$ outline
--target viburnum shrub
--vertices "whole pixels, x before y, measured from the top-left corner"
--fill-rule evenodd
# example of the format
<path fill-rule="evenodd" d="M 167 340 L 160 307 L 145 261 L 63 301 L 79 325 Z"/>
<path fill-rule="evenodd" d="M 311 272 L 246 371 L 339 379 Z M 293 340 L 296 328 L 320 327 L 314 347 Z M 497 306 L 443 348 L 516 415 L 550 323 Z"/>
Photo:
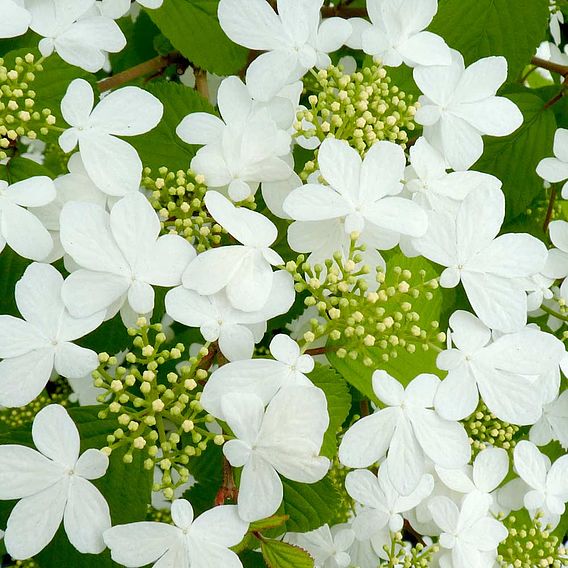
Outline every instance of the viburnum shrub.
<path fill-rule="evenodd" d="M 28 568 L 539 568 L 568 566 L 568 355 L 568 28 L 568 0 L 12 0 L 0 0 L 0 566 Z"/>

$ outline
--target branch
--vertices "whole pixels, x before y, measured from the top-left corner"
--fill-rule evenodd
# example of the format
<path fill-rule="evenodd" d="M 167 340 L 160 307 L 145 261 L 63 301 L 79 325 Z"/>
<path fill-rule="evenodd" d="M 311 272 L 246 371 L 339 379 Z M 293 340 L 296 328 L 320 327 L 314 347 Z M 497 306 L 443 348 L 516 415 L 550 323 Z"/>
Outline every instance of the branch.
<path fill-rule="evenodd" d="M 551 193 L 550 195 L 548 207 L 545 220 L 543 226 L 544 231 L 547 232 L 550 222 L 551 222 L 554 209 L 554 206 L 557 195 L 557 188 L 553 185 L 551 189 Z"/>
<path fill-rule="evenodd" d="M 532 57 L 531 63 L 536 66 L 561 75 L 564 77 L 568 76 L 568 66 L 563 65 L 559 64 L 536 57 Z"/>
<path fill-rule="evenodd" d="M 209 91 L 207 79 L 207 71 L 196 67 L 194 68 L 195 82 L 195 90 L 203 97 L 208 100 L 209 98 Z"/>
<path fill-rule="evenodd" d="M 177 51 L 164 56 L 159 56 L 112 76 L 102 80 L 98 84 L 100 92 L 103 92 L 114 89 L 146 75 L 153 74 L 160 72 L 171 64 L 178 63 L 187 62 Z"/>

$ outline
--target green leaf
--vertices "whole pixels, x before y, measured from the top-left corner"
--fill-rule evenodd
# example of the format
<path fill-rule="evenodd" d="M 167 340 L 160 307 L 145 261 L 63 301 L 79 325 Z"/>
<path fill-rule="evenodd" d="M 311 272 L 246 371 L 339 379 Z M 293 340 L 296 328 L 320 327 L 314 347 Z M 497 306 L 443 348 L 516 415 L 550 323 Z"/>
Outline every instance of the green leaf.
<path fill-rule="evenodd" d="M 265 540 L 261 542 L 261 549 L 264 560 L 269 568 L 314 568 L 314 561 L 310 555 L 304 550 L 298 547 L 281 541 L 273 540 Z"/>
<path fill-rule="evenodd" d="M 309 374 L 309 379 L 324 392 L 327 400 L 328 412 L 330 419 L 330 423 L 328 429 L 325 434 L 320 454 L 332 459 L 337 451 L 337 432 L 347 417 L 351 406 L 351 397 L 345 380 L 332 368 L 320 365 L 316 365 L 315 370 Z"/>
<path fill-rule="evenodd" d="M 509 0 L 446 0 L 440 2 L 438 12 L 429 30 L 442 36 L 451 47 L 459 51 L 464 57 L 467 66 L 484 57 L 496 55 L 506 56 L 509 66 L 509 79 L 516 79 L 530 60 L 541 41 L 545 39 L 548 27 L 549 11 L 549 0 L 517 0 L 513 3 Z"/>
<path fill-rule="evenodd" d="M 152 19 L 176 49 L 196 66 L 221 76 L 238 73 L 246 64 L 248 55 L 248 50 L 233 43 L 225 34 L 221 28 L 217 16 L 218 0 L 167 0 L 160 9 L 147 12 Z"/>
<path fill-rule="evenodd" d="M 0 254 L 0 303 L 1 313 L 4 314 L 19 317 L 20 315 L 16 305 L 14 294 L 14 288 L 16 283 L 22 276 L 25 270 L 31 261 L 23 258 L 16 254 L 13 250 L 6 246 Z"/>
<path fill-rule="evenodd" d="M 262 554 L 249 550 L 247 550 L 240 555 L 240 559 L 242 563 L 244 568 L 267 568 L 263 558 Z"/>
<path fill-rule="evenodd" d="M 186 144 L 176 135 L 176 128 L 185 116 L 191 113 L 200 112 L 215 113 L 213 106 L 205 99 L 192 89 L 175 83 L 160 81 L 147 84 L 146 90 L 156 96 L 164 104 L 164 116 L 159 125 L 148 134 L 129 138 L 128 142 L 134 146 L 138 152 L 144 166 L 150 167 L 155 174 L 160 167 L 165 166 L 171 171 L 188 170 L 190 162 L 198 147 Z"/>
<path fill-rule="evenodd" d="M 331 523 L 334 519 L 340 506 L 340 496 L 328 476 L 316 483 L 306 484 L 282 479 L 284 489 L 283 510 L 289 517 L 286 526 L 288 531 L 297 532 L 307 532 L 314 530 L 327 523 Z"/>
<path fill-rule="evenodd" d="M 556 125 L 555 115 L 551 109 L 544 109 L 543 101 L 538 95 L 528 93 L 515 93 L 507 96 L 523 111 L 524 124 L 511 135 L 501 138 L 485 138 L 485 152 L 472 169 L 492 174 L 503 181 L 503 190 L 505 194 L 508 220 L 513 219 L 523 213 L 532 202 L 543 190 L 543 181 L 536 173 L 536 168 L 541 159 L 552 155 L 552 148 Z"/>
<path fill-rule="evenodd" d="M 6 171 L 6 175 L 1 175 L 1 177 L 6 177 L 7 181 L 12 184 L 36 176 L 45 176 L 53 178 L 54 177 L 51 171 L 44 166 L 32 160 L 20 156 L 16 156 L 9 161 L 2 169 Z"/>

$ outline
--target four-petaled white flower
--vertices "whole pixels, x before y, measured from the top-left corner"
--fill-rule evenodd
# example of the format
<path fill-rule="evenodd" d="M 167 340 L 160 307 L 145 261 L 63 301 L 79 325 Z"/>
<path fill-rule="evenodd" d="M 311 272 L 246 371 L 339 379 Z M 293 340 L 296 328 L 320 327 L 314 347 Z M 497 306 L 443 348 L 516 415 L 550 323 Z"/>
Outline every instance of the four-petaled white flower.
<path fill-rule="evenodd" d="M 468 463 L 470 456 L 470 448 L 467 435 L 462 425 L 442 418 L 433 410 L 434 400 L 440 381 L 435 375 L 425 374 L 419 375 L 409 383 L 406 389 L 399 382 L 384 371 L 375 371 L 372 378 L 374 393 L 387 407 L 357 421 L 345 434 L 339 449 L 339 459 L 345 466 L 360 468 L 369 466 L 387 456 L 385 463 L 390 480 L 396 490 L 403 495 L 408 495 L 416 489 L 425 471 L 425 457 L 446 468 L 458 468 Z"/>
<path fill-rule="evenodd" d="M 130 568 L 140 567 L 152 564 L 157 568 L 199 568 L 214 567 L 243 568 L 239 557 L 229 548 L 238 544 L 246 534 L 249 525 L 239 517 L 236 506 L 232 505 L 214 507 L 195 518 L 193 508 L 189 502 L 183 499 L 177 499 L 172 503 L 171 514 L 175 526 L 160 522 L 140 522 L 115 526 L 104 532 L 104 541 L 111 551 L 111 556 L 114 561 Z"/>
<path fill-rule="evenodd" d="M 102 69 L 106 61 L 107 52 L 114 53 L 120 52 L 126 45 L 126 39 L 119 26 L 112 19 L 99 15 L 96 11 L 90 12 L 95 5 L 95 0 L 37 0 L 31 2 L 27 0 L 25 4 L 32 17 L 30 28 L 42 37 L 39 43 L 39 49 L 42 55 L 46 57 L 50 55 L 55 51 L 66 62 L 94 73 Z"/>
<path fill-rule="evenodd" d="M 266 406 L 280 389 L 292 386 L 313 386 L 305 374 L 311 372 L 314 367 L 314 359 L 309 355 L 300 353 L 300 349 L 297 343 L 289 337 L 283 334 L 274 336 L 270 344 L 270 351 L 274 359 L 252 359 L 233 362 L 223 366 L 212 373 L 204 388 L 200 403 L 211 414 L 223 420 L 222 399 L 225 394 L 233 393 L 248 393 L 257 395 Z"/>
<path fill-rule="evenodd" d="M 427 217 L 422 208 L 410 200 L 397 196 L 403 189 L 402 181 L 406 162 L 402 148 L 390 142 L 378 142 L 372 146 L 363 161 L 356 151 L 344 141 L 326 138 L 319 149 L 318 158 L 321 174 L 330 187 L 317 184 L 308 184 L 291 192 L 284 202 L 284 211 L 297 221 L 320 221 L 345 218 L 344 229 L 347 234 L 368 230 L 372 233 L 394 234 L 395 245 L 402 234 L 420 238 L 427 230 Z"/>
<path fill-rule="evenodd" d="M 416 121 L 424 127 L 424 136 L 445 158 L 453 170 L 465 170 L 471 167 L 483 153 L 483 144 L 482 135 L 503 136 L 510 134 L 522 125 L 523 117 L 517 106 L 507 98 L 495 96 L 497 91 L 507 78 L 507 60 L 503 57 L 488 57 L 477 61 L 465 69 L 462 55 L 452 49 L 452 64 L 443 66 L 417 67 L 414 71 L 414 78 L 420 90 L 424 95 L 419 100 L 421 105 L 416 114 Z"/>
<path fill-rule="evenodd" d="M 264 0 L 220 0 L 218 12 L 219 20 L 222 28 L 231 40 L 250 49 L 268 52 L 255 59 L 248 68 L 246 78 L 248 87 L 256 100 L 268 100 L 278 93 L 282 87 L 300 79 L 307 71 L 315 66 L 321 69 L 327 69 L 332 63 L 328 53 L 338 50 L 348 39 L 352 31 L 349 21 L 339 18 L 330 18 L 321 22 L 320 11 L 324 0 L 277 0 L 278 15 Z"/>
<path fill-rule="evenodd" d="M 274 275 L 271 265 L 280 265 L 285 263 L 279 254 L 269 248 L 277 236 L 277 228 L 267 217 L 245 208 L 236 207 L 226 198 L 218 192 L 211 191 L 206 193 L 204 201 L 212 217 L 236 239 L 242 244 L 210 249 L 198 255 L 188 267 L 183 276 L 183 286 L 202 295 L 212 295 L 224 289 L 231 304 L 235 308 L 243 311 L 252 312 L 260 310 L 265 306 L 274 284 Z"/>
<path fill-rule="evenodd" d="M 543 515 L 542 521 L 543 525 L 551 524 L 554 529 L 558 524 L 561 516 L 565 510 L 565 505 L 568 501 L 568 455 L 564 455 L 557 459 L 552 465 L 549 457 L 541 453 L 533 443 L 526 440 L 522 440 L 517 443 L 514 452 L 514 463 L 515 469 L 522 480 L 529 486 L 529 490 L 524 497 L 524 505 L 533 516 L 538 511 L 542 511 Z"/>
<path fill-rule="evenodd" d="M 65 409 L 59 405 L 49 405 L 41 410 L 35 417 L 32 428 L 32 437 L 35 445 L 39 451 L 21 445 L 0 445 L 0 500 L 20 499 L 10 514 L 4 540 L 8 553 L 15 559 L 24 560 L 36 555 L 50 543 L 62 522 L 69 541 L 80 553 L 99 554 L 104 550 L 103 534 L 111 525 L 109 508 L 102 494 L 90 481 L 104 476 L 109 464 L 108 456 L 97 450 L 89 449 L 80 455 L 80 440 L 77 428 Z"/>
<path fill-rule="evenodd" d="M 178 287 L 168 292 L 165 301 L 167 313 L 176 321 L 191 327 L 199 327 L 205 341 L 218 341 L 220 351 L 230 362 L 252 358 L 255 344 L 263 339 L 267 320 L 287 312 L 293 304 L 295 297 L 292 279 L 288 273 L 281 271 L 275 274 L 270 294 L 266 303 L 260 310 L 253 312 L 245 312 L 236 309 L 230 304 L 224 291 L 208 296 L 203 296 L 194 291 L 182 287 Z"/>
<path fill-rule="evenodd" d="M 568 450 L 568 391 L 564 391 L 560 396 L 544 406 L 542 416 L 539 421 L 534 424 L 529 433 L 529 437 L 530 441 L 539 446 L 544 446 L 548 444 L 553 440 L 558 440 L 564 449 Z"/>
<path fill-rule="evenodd" d="M 420 254 L 433 261 L 446 267 L 441 276 L 440 283 L 443 287 L 452 288 L 461 282 L 475 313 L 488 327 L 506 332 L 512 332 L 524 326 L 527 320 L 527 310 L 526 279 L 542 271 L 547 258 L 547 251 L 542 241 L 528 234 L 517 233 L 498 236 L 505 214 L 505 199 L 503 193 L 495 187 L 479 187 L 462 201 L 456 216 L 446 213 L 430 211 L 428 232 L 421 238 L 413 240 L 413 245 Z"/>
<path fill-rule="evenodd" d="M 50 253 L 53 247 L 53 240 L 49 233 L 38 218 L 25 207 L 35 208 L 47 205 L 57 197 L 54 183 L 50 178 L 43 176 L 37 176 L 9 185 L 5 180 L 0 180 L 0 254 L 7 243 L 11 248 L 21 256 L 34 260 L 44 260 Z"/>
<path fill-rule="evenodd" d="M 30 12 L 25 7 L 22 0 L 0 0 L 0 38 L 10 38 L 19 36 L 25 34 L 28 29 L 32 19 Z"/>
<path fill-rule="evenodd" d="M 16 303 L 24 319 L 20 319 L 6 315 L 0 316 L 0 356 L 3 360 L 0 364 L 0 406 L 19 407 L 28 404 L 42 392 L 54 370 L 62 376 L 74 378 L 83 377 L 96 369 L 99 363 L 95 352 L 75 345 L 71 342 L 82 337 L 97 328 L 103 322 L 104 312 L 95 313 L 83 318 L 72 317 L 64 306 L 61 296 L 63 278 L 55 268 L 46 264 L 32 263 L 15 286 Z"/>
<path fill-rule="evenodd" d="M 555 157 L 550 157 L 542 159 L 537 167 L 537 174 L 545 180 L 551 183 L 555 183 L 564 181 L 568 179 L 568 129 L 559 128 L 555 133 L 553 151 Z M 563 199 L 568 199 L 568 180 L 562 189 L 562 195 Z"/>
<path fill-rule="evenodd" d="M 492 499 L 487 495 L 471 494 L 466 496 L 460 508 L 448 497 L 440 496 L 434 497 L 429 504 L 430 511 L 435 522 L 442 530 L 439 541 L 441 547 L 450 551 L 440 559 L 440 566 L 456 568 L 489 567 L 494 565 L 498 546 L 508 535 L 508 531 L 502 523 L 489 515 L 489 509 Z"/>
<path fill-rule="evenodd" d="M 65 152 L 71 152 L 78 144 L 86 171 L 95 184 L 104 192 L 113 196 L 123 196 L 130 192 L 138 191 L 142 174 L 142 164 L 137 152 L 131 145 L 117 137 L 122 136 L 136 136 L 152 130 L 161 120 L 163 113 L 163 104 L 151 94 L 137 87 L 125 87 L 111 93 L 105 97 L 95 106 L 94 93 L 90 84 L 82 79 L 75 79 L 69 86 L 61 104 L 61 111 L 65 120 L 71 127 L 61 134 L 58 142 Z"/>
<path fill-rule="evenodd" d="M 259 183 L 289 180 L 293 172 L 289 164 L 291 137 L 285 129 L 289 127 L 294 116 L 294 108 L 289 100 L 278 96 L 269 104 L 258 104 L 251 98 L 247 88 L 237 77 L 229 77 L 222 82 L 218 94 L 218 104 L 223 120 L 209 113 L 200 112 L 187 115 L 176 129 L 177 136 L 189 144 L 204 144 L 190 163 L 192 170 L 204 175 L 209 188 L 223 188 L 228 186 L 228 195 L 234 201 L 242 201 L 257 190 Z"/>
<path fill-rule="evenodd" d="M 114 206 L 109 214 L 100 206 L 88 203 L 72 202 L 65 204 L 61 214 L 61 229 L 60 236 L 63 247 L 79 267 L 66 280 L 62 290 L 62 297 L 70 312 L 77 316 L 85 316 L 101 310 L 109 310 L 107 317 L 113 316 L 126 303 L 136 314 L 145 314 L 153 311 L 155 294 L 152 286 L 172 287 L 181 284 L 181 275 L 195 255 L 193 248 L 185 239 L 177 235 L 159 236 L 161 228 L 157 214 L 146 198 L 140 193 L 133 193 L 123 198 Z"/>
<path fill-rule="evenodd" d="M 552 242 L 555 247 L 549 251 L 547 260 L 544 268 L 542 272 L 546 276 L 555 279 L 563 279 L 560 289 L 560 294 L 563 299 L 568 301 L 568 264 L 568 222 L 560 220 L 556 220 L 551 222 L 549 226 L 549 235 Z"/>
<path fill-rule="evenodd" d="M 283 499 L 283 485 L 278 473 L 291 480 L 306 483 L 315 483 L 324 477 L 330 466 L 329 458 L 319 456 L 324 434 L 329 424 L 326 398 L 322 391 L 313 387 L 293 386 L 279 391 L 265 409 L 263 400 L 254 394 L 230 393 L 222 398 L 222 411 L 227 423 L 237 438 L 230 440 L 223 446 L 224 455 L 233 467 L 243 467 L 240 480 L 238 500 L 239 515 L 245 520 L 252 522 L 270 516 L 276 512 Z"/>
<path fill-rule="evenodd" d="M 397 67 L 404 63 L 409 66 L 449 65 L 452 59 L 450 50 L 442 37 L 424 30 L 428 27 L 437 11 L 438 0 L 367 0 L 367 9 L 371 23 L 359 18 L 352 18 L 353 34 L 348 42 L 349 46 L 358 49 L 362 48 L 364 52 L 377 58 L 386 66 Z"/>
<path fill-rule="evenodd" d="M 447 419 L 460 420 L 470 415 L 477 407 L 480 394 L 485 404 L 499 419 L 519 425 L 533 424 L 542 416 L 542 391 L 538 386 L 539 377 L 552 370 L 560 364 L 565 352 L 562 342 L 552 335 L 531 327 L 524 328 L 514 333 L 502 335 L 493 341 L 491 330 L 470 312 L 456 311 L 449 319 L 453 347 L 438 354 L 437 366 L 449 373 L 441 383 L 435 398 L 435 405 L 438 412 Z"/>
<path fill-rule="evenodd" d="M 379 530 L 386 527 L 394 533 L 402 530 L 404 521 L 401 514 L 413 509 L 431 494 L 434 487 L 434 481 L 431 475 L 427 474 L 422 475 L 415 489 L 406 496 L 399 493 L 393 485 L 385 466 L 381 466 L 376 475 L 368 470 L 359 469 L 348 473 L 345 482 L 345 486 L 348 493 L 354 500 L 364 506 L 358 513 L 353 522 L 353 528 L 359 539 L 370 539 Z"/>

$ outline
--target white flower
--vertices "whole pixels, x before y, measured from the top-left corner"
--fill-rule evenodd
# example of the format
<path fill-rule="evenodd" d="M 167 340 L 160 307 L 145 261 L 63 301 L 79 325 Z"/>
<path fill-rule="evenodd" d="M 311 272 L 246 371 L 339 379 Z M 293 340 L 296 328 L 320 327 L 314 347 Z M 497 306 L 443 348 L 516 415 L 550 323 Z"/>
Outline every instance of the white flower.
<path fill-rule="evenodd" d="M 330 528 L 328 524 L 326 524 L 317 529 L 306 533 L 288 533 L 285 541 L 300 547 L 306 551 L 314 558 L 314 568 L 347 568 L 352 565 L 350 556 L 348 552 L 353 543 L 355 536 L 352 530 L 341 525 L 337 525 Z"/>
<path fill-rule="evenodd" d="M 351 20 L 354 32 L 348 44 L 351 48 L 362 49 L 366 53 L 375 57 L 387 66 L 397 67 L 404 63 L 409 66 L 447 65 L 451 64 L 451 51 L 441 36 L 423 30 L 429 26 L 438 8 L 438 0 L 367 0 L 367 8 L 371 24 L 360 18 Z"/>
<path fill-rule="evenodd" d="M 270 245 L 277 239 L 277 228 L 267 217 L 248 209 L 235 207 L 230 201 L 218 192 L 208 191 L 203 199 L 211 216 L 235 238 L 242 245 L 233 245 L 210 249 L 198 255 L 188 267 L 183 276 L 183 286 L 202 295 L 212 295 L 224 289 L 233 308 L 248 312 L 254 312 L 262 309 L 266 304 L 273 286 L 274 274 L 270 265 L 279 265 L 284 263 L 280 255 L 270 249 Z"/>
<path fill-rule="evenodd" d="M 95 313 L 86 318 L 74 318 L 67 311 L 61 299 L 63 278 L 55 268 L 46 264 L 32 263 L 15 286 L 16 303 L 24 319 L 20 319 L 6 315 L 0 316 L 0 356 L 3 360 L 0 364 L 0 405 L 18 407 L 28 404 L 42 392 L 54 369 L 62 376 L 74 378 L 83 377 L 97 368 L 98 358 L 96 352 L 76 346 L 71 342 L 91 332 L 103 322 L 104 312 Z"/>
<path fill-rule="evenodd" d="M 39 451 L 19 445 L 0 445 L 0 499 L 20 499 L 10 514 L 4 540 L 8 553 L 15 559 L 27 559 L 37 554 L 49 544 L 63 521 L 66 534 L 71 544 L 81 553 L 98 554 L 104 550 L 103 533 L 111 524 L 109 509 L 104 497 L 90 481 L 104 476 L 109 464 L 108 457 L 98 450 L 89 449 L 80 456 L 80 440 L 78 430 L 64 408 L 58 405 L 49 405 L 36 414 L 32 428 L 32 438 Z"/>
<path fill-rule="evenodd" d="M 431 209 L 440 212 L 456 213 L 460 204 L 469 193 L 483 187 L 493 187 L 500 190 L 502 185 L 500 180 L 492 175 L 474 171 L 461 171 L 448 173 L 445 159 L 424 137 L 420 137 L 410 149 L 410 163 L 405 172 L 405 189 L 412 194 L 412 199 L 427 210 Z"/>
<path fill-rule="evenodd" d="M 280 389 L 292 386 L 314 386 L 305 374 L 311 372 L 314 367 L 314 359 L 308 354 L 301 355 L 299 347 L 295 341 L 283 334 L 277 334 L 270 343 L 270 351 L 274 359 L 251 359 L 234 362 L 224 365 L 212 373 L 205 386 L 200 402 L 205 410 L 219 419 L 224 420 L 222 400 L 224 395 L 231 393 L 248 393 L 257 395 L 266 406 Z"/>
<path fill-rule="evenodd" d="M 118 19 L 127 14 L 131 7 L 131 0 L 103 0 L 98 3 L 101 14 L 112 19 Z M 139 5 L 151 9 L 157 9 L 163 4 L 163 0 L 136 0 Z"/>
<path fill-rule="evenodd" d="M 327 458 L 319 456 L 324 434 L 329 424 L 326 398 L 321 390 L 310 387 L 294 386 L 279 391 L 265 410 L 263 401 L 255 394 L 228 393 L 222 400 L 222 410 L 228 424 L 237 438 L 224 443 L 223 452 L 233 467 L 243 467 L 240 480 L 238 500 L 239 515 L 245 520 L 252 522 L 274 514 L 282 502 L 283 486 L 278 474 L 292 480 L 304 483 L 313 483 L 323 478 L 329 469 L 330 463 Z"/>
<path fill-rule="evenodd" d="M 465 170 L 472 166 L 483 153 L 482 135 L 505 136 L 516 130 L 523 123 L 523 116 L 515 104 L 503 97 L 495 96 L 498 89 L 505 82 L 507 75 L 507 60 L 503 57 L 488 57 L 477 61 L 465 69 L 463 58 L 457 51 L 452 50 L 452 64 L 444 66 L 418 67 L 414 70 L 414 78 L 424 96 L 419 99 L 421 105 L 416 114 L 416 121 L 424 126 L 424 136 L 446 159 L 449 165 L 455 170 Z"/>
<path fill-rule="evenodd" d="M 177 499 L 172 503 L 171 514 L 175 526 L 158 522 L 140 522 L 112 527 L 104 533 L 104 539 L 111 552 L 112 559 L 116 562 L 129 567 L 141 567 L 151 564 L 157 568 L 183 568 L 214 567 L 243 568 L 239 557 L 229 548 L 238 544 L 244 537 L 248 529 L 248 524 L 239 518 L 237 507 L 232 505 L 214 507 L 195 519 L 193 509 L 190 503 L 183 499 Z"/>
<path fill-rule="evenodd" d="M 434 484 L 432 476 L 428 474 L 422 475 L 415 489 L 406 496 L 399 493 L 393 485 L 385 466 L 381 466 L 376 475 L 367 470 L 356 470 L 348 473 L 345 482 L 345 486 L 348 493 L 354 500 L 364 506 L 358 513 L 353 522 L 353 528 L 359 540 L 370 539 L 378 531 L 385 527 L 394 532 L 401 531 L 404 523 L 402 514 L 413 509 L 431 494 Z"/>
<path fill-rule="evenodd" d="M 284 210 L 296 221 L 318 221 L 345 218 L 344 229 L 347 234 L 354 232 L 362 233 L 365 229 L 378 233 L 395 234 L 394 241 L 402 234 L 420 238 L 427 230 L 427 216 L 418 205 L 407 199 L 396 196 L 403 190 L 402 181 L 404 175 L 405 159 L 403 150 L 398 146 L 389 142 L 378 142 L 372 146 L 363 161 L 357 152 L 342 140 L 326 139 L 320 147 L 318 158 L 321 174 L 331 187 L 317 184 L 308 184 L 291 192 L 284 202 Z"/>
<path fill-rule="evenodd" d="M 97 15 L 89 12 L 95 4 L 95 0 L 42 0 L 25 3 L 32 17 L 30 28 L 44 38 L 39 43 L 39 50 L 44 57 L 51 55 L 55 50 L 66 63 L 80 67 L 90 72 L 97 72 L 105 65 L 107 52 L 116 53 L 122 50 L 126 45 L 126 40 L 119 26 L 112 19 Z"/>
<path fill-rule="evenodd" d="M 86 171 L 97 187 L 109 195 L 121 196 L 139 189 L 142 172 L 142 165 L 137 152 L 133 147 L 117 136 L 135 136 L 151 131 L 160 121 L 163 114 L 163 106 L 159 100 L 149 93 L 137 87 L 124 87 L 107 95 L 94 107 L 94 94 L 91 85 L 83 79 L 75 79 L 69 86 L 61 104 L 62 116 L 71 127 L 61 134 L 59 141 L 61 148 L 66 152 L 73 150 L 78 144 Z"/>
<path fill-rule="evenodd" d="M 527 320 L 527 299 L 524 280 L 542 271 L 547 257 L 547 250 L 542 242 L 529 234 L 517 233 L 498 236 L 505 214 L 505 199 L 503 193 L 495 187 L 479 187 L 464 199 L 456 216 L 433 211 L 429 212 L 429 230 L 423 238 L 413 240 L 414 247 L 425 257 L 448 268 L 441 275 L 440 284 L 447 288 L 454 288 L 461 281 L 470 302 L 477 316 L 489 327 L 506 332 L 514 331 L 524 326 Z"/>
<path fill-rule="evenodd" d="M 514 333 L 503 335 L 493 341 L 491 331 L 485 324 L 469 312 L 457 311 L 450 316 L 451 340 L 454 346 L 438 355 L 437 364 L 439 368 L 449 372 L 437 391 L 435 399 L 436 410 L 447 419 L 459 420 L 469 416 L 477 407 L 480 395 L 487 406 L 499 419 L 521 425 L 534 424 L 540 417 L 542 410 L 542 392 L 538 385 L 539 377 L 558 366 L 564 355 L 564 345 L 552 335 L 531 327 L 526 327 Z"/>
<path fill-rule="evenodd" d="M 26 33 L 29 27 L 32 18 L 30 12 L 26 9 L 22 0 L 0 0 L 0 38 L 10 38 L 20 36 Z"/>
<path fill-rule="evenodd" d="M 442 548 L 450 551 L 451 563 L 443 565 L 455 568 L 489 568 L 494 566 L 497 546 L 508 536 L 508 531 L 502 523 L 489 516 L 488 512 L 491 501 L 489 496 L 471 494 L 465 497 L 460 510 L 451 499 L 441 496 L 433 498 L 429 504 L 429 508 L 436 523 L 442 530 L 439 542 Z"/>
<path fill-rule="evenodd" d="M 563 299 L 568 301 L 568 279 L 565 278 L 568 276 L 568 222 L 560 220 L 550 222 L 549 229 L 549 233 L 550 239 L 556 248 L 550 249 L 546 264 L 542 272 L 545 276 L 556 279 L 564 279 L 560 287 L 560 294 Z"/>
<path fill-rule="evenodd" d="M 50 178 L 43 176 L 36 176 L 11 185 L 0 179 L 0 253 L 4 248 L 6 243 L 21 256 L 34 260 L 42 260 L 49 255 L 53 247 L 53 241 L 50 235 L 40 221 L 32 212 L 27 210 L 26 207 L 34 208 L 47 205 L 55 199 L 56 193 L 54 183 Z"/>
<path fill-rule="evenodd" d="M 446 486 L 450 489 L 457 492 L 466 494 L 475 493 L 490 496 L 492 501 L 492 508 L 495 500 L 492 494 L 503 481 L 507 475 L 509 470 L 509 458 L 507 453 L 504 449 L 490 447 L 480 452 L 476 457 L 472 466 L 467 465 L 460 469 L 447 469 L 435 466 L 436 471 L 439 477 Z"/>
<path fill-rule="evenodd" d="M 553 151 L 555 157 L 544 158 L 538 165 L 536 170 L 538 175 L 545 180 L 551 183 L 556 183 L 568 180 L 568 129 L 559 128 L 555 133 Z M 563 199 L 568 199 L 568 182 L 566 182 L 562 189 L 562 195 Z"/>
<path fill-rule="evenodd" d="M 564 15 L 561 9 L 557 8 L 555 0 L 551 0 L 550 13 L 551 11 L 549 23 L 550 32 L 553 38 L 556 45 L 560 45 L 562 41 L 561 24 L 564 24 Z"/>
<path fill-rule="evenodd" d="M 548 444 L 553 440 L 558 440 L 564 449 L 568 449 L 568 391 L 564 391 L 560 396 L 543 407 L 542 416 L 539 421 L 534 424 L 529 433 L 529 437 L 530 441 L 539 446 L 544 446 Z"/>
<path fill-rule="evenodd" d="M 167 313 L 176 321 L 191 327 L 199 327 L 205 341 L 218 341 L 220 350 L 229 361 L 251 359 L 255 344 L 262 340 L 266 327 L 267 320 L 287 312 L 293 304 L 295 297 L 292 279 L 288 273 L 281 271 L 274 275 L 273 285 L 266 304 L 260 310 L 253 312 L 244 312 L 236 309 L 230 304 L 224 291 L 208 296 L 203 296 L 194 291 L 182 287 L 178 287 L 168 292 L 165 301 Z"/>
<path fill-rule="evenodd" d="M 175 130 L 179 137 L 189 144 L 204 144 L 191 162 L 191 169 L 205 176 L 209 188 L 223 188 L 228 186 L 228 193 L 233 201 L 242 201 L 255 192 L 259 183 L 288 180 L 293 172 L 289 164 L 291 137 L 285 130 L 294 118 L 294 107 L 289 100 L 279 96 L 272 104 L 258 105 L 250 96 L 246 86 L 236 77 L 228 77 L 219 87 L 218 102 L 223 120 L 209 113 L 193 113 L 185 117 Z"/>
<path fill-rule="evenodd" d="M 105 208 L 111 198 L 100 190 L 92 181 L 85 170 L 80 153 L 78 152 L 70 157 L 68 164 L 69 173 L 59 177 L 53 181 L 56 191 L 56 199 L 45 206 L 36 208 L 34 213 L 49 232 L 53 240 L 54 245 L 52 250 L 44 262 L 54 262 L 65 254 L 59 238 L 61 210 L 67 202 L 74 201 L 93 203 Z"/>
<path fill-rule="evenodd" d="M 345 433 L 339 449 L 339 460 L 348 467 L 367 467 L 383 458 L 387 453 L 386 464 L 391 483 L 396 490 L 403 495 L 408 495 L 416 489 L 425 471 L 425 457 L 446 468 L 458 468 L 466 464 L 470 457 L 470 447 L 467 435 L 461 424 L 443 419 L 433 409 L 435 393 L 441 381 L 435 375 L 425 374 L 419 375 L 409 383 L 405 390 L 399 382 L 384 371 L 375 371 L 373 375 L 373 389 L 378 399 L 387 406 L 383 409 L 377 409 L 375 413 L 359 420 Z"/>
<path fill-rule="evenodd" d="M 154 306 L 154 286 L 172 287 L 180 284 L 182 273 L 195 255 L 193 248 L 185 239 L 177 235 L 159 236 L 161 228 L 156 212 L 145 197 L 139 193 L 134 193 L 122 198 L 108 214 L 101 206 L 89 203 L 71 202 L 66 204 L 62 210 L 60 239 L 65 250 L 80 268 L 72 273 L 66 280 L 62 290 L 63 300 L 72 314 L 79 316 L 89 315 L 100 310 L 109 310 L 109 317 L 115 314 L 126 302 L 135 313 L 144 314 L 151 312 Z"/>
<path fill-rule="evenodd" d="M 248 69 L 246 77 L 248 87 L 256 100 L 269 100 L 284 86 L 300 79 L 307 71 L 315 66 L 322 69 L 329 68 L 331 61 L 328 53 L 338 50 L 351 35 L 351 26 L 348 21 L 340 18 L 331 18 L 321 22 L 320 10 L 324 0 L 299 1 L 295 0 L 277 0 L 278 15 L 264 0 L 220 0 L 218 12 L 219 20 L 222 28 L 231 40 L 250 49 L 268 52 L 255 59 Z"/>
<path fill-rule="evenodd" d="M 515 468 L 521 479 L 531 488 L 524 496 L 524 505 L 532 515 L 539 510 L 543 512 L 543 526 L 550 523 L 555 529 L 565 509 L 565 504 L 568 500 L 568 455 L 564 455 L 559 458 L 551 465 L 550 459 L 539 451 L 537 447 L 531 442 L 522 439 L 515 447 L 514 454 L 514 462 Z"/>

